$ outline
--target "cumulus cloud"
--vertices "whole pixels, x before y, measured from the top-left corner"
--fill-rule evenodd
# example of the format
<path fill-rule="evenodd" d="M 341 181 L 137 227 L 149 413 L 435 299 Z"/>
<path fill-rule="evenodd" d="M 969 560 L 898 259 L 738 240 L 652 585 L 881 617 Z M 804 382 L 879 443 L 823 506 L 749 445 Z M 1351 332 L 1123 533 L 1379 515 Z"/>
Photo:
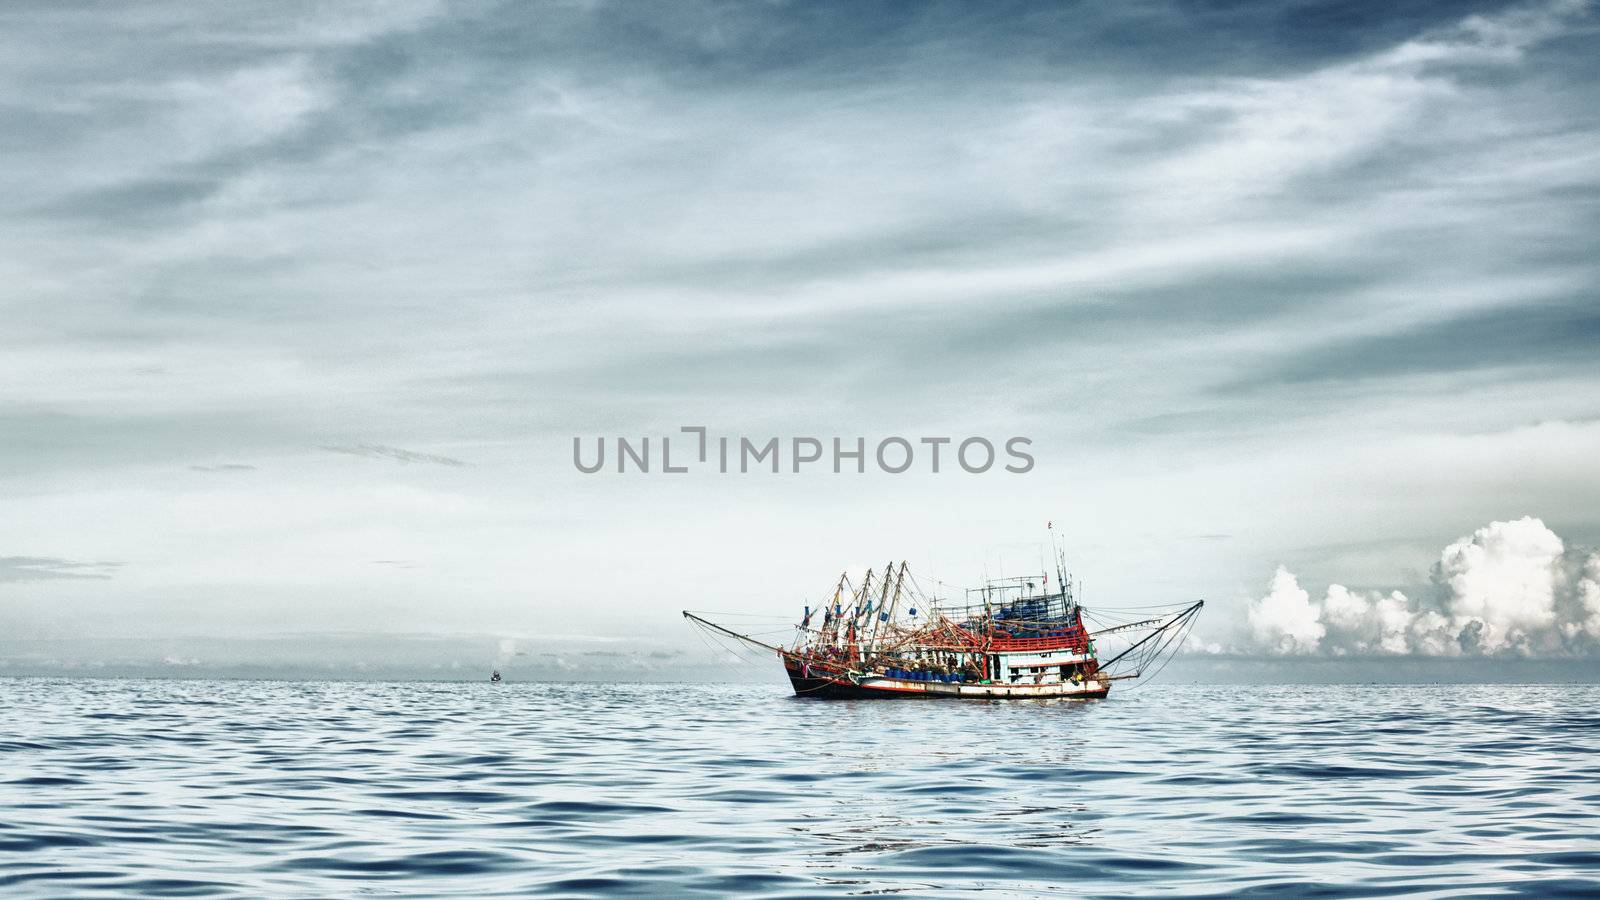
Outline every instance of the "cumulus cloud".
<path fill-rule="evenodd" d="M 1319 610 L 1311 604 L 1308 592 L 1300 587 L 1294 575 L 1281 565 L 1272 580 L 1270 593 L 1266 597 L 1252 605 L 1248 612 L 1248 622 L 1252 635 L 1265 647 L 1278 653 L 1304 653 L 1315 652 L 1326 633 L 1326 628 L 1319 618 Z"/>
<path fill-rule="evenodd" d="M 1496 521 L 1446 546 L 1433 568 L 1431 592 L 1412 598 L 1401 592 L 1360 592 L 1335 583 L 1315 602 L 1290 571 L 1280 565 L 1266 594 L 1249 605 L 1247 620 L 1251 648 L 1277 654 L 1367 655 L 1497 655 L 1543 656 L 1589 654 L 1600 650 L 1600 553 L 1569 547 L 1538 518 L 1526 517 L 1512 521 Z"/>

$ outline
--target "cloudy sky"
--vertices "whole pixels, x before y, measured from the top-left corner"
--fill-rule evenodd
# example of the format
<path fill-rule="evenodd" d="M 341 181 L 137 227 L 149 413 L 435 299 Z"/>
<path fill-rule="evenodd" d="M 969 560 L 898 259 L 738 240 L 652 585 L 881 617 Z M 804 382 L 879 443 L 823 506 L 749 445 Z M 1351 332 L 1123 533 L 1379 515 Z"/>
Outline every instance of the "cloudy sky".
<path fill-rule="evenodd" d="M 141 658 L 179 667 L 258 655 L 430 665 L 432 641 L 489 641 L 496 652 L 650 668 L 649 652 L 694 653 L 679 608 L 786 614 L 829 589 L 839 570 L 899 560 L 952 583 L 1036 565 L 1047 519 L 1065 538 L 1088 600 L 1108 606 L 1209 599 L 1200 639 L 1217 648 L 1291 654 L 1447 652 L 1468 629 L 1478 651 L 1582 654 L 1584 553 L 1600 539 L 1600 15 L 1583 3 L 1115 2 L 1075 4 L 504 3 L 6 4 L 0 26 L 0 665 L 22 670 Z M 674 435 L 685 424 L 739 436 L 1030 436 L 1037 464 L 1031 473 L 581 475 L 572 465 L 572 437 Z M 1543 615 L 1493 610 L 1502 574 Z M 1358 636 L 1356 601 L 1400 624 Z M 1507 566 L 1479 579 L 1472 561 L 1504 559 Z"/>

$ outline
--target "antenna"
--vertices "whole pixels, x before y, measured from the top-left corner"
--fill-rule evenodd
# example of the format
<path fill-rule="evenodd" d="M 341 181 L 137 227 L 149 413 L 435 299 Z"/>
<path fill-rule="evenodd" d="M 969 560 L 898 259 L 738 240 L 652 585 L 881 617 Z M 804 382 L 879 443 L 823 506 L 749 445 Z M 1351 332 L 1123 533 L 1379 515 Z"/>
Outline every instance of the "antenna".
<path fill-rule="evenodd" d="M 1058 583 L 1064 595 L 1064 601 L 1070 604 L 1073 598 L 1072 586 L 1067 576 L 1064 549 L 1058 544 L 1053 528 L 1053 521 L 1047 523 L 1047 528 L 1051 533 L 1052 549 L 1055 553 L 1058 578 Z"/>

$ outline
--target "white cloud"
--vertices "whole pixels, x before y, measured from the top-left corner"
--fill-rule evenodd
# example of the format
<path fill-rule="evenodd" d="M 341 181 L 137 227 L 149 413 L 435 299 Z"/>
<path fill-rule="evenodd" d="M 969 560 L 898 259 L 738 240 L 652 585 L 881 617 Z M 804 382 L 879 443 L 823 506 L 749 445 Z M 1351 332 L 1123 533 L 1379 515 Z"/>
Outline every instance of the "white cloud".
<path fill-rule="evenodd" d="M 1540 656 L 1590 653 L 1600 645 L 1600 554 L 1569 553 L 1562 540 L 1538 518 L 1526 517 L 1512 521 L 1496 521 L 1446 546 L 1434 568 L 1435 601 L 1413 599 L 1399 591 L 1362 593 L 1338 584 L 1329 585 L 1322 600 L 1313 602 L 1292 573 L 1280 566 L 1272 580 L 1268 594 L 1250 605 L 1247 622 L 1251 644 L 1257 649 L 1280 654 L 1414 654 L 1431 656 L 1469 654 Z"/>
<path fill-rule="evenodd" d="M 1217 216 L 1239 203 L 1277 193 L 1298 177 L 1356 161 L 1361 155 L 1394 143 L 1415 141 L 1417 122 L 1432 118 L 1436 130 L 1451 112 L 1474 105 L 1452 70 L 1468 66 L 1501 66 L 1518 64 L 1529 49 L 1564 32 L 1588 4 L 1566 1 L 1516 10 L 1491 18 L 1472 16 L 1450 29 L 1411 40 L 1389 50 L 1288 78 L 1236 78 L 1199 82 L 1189 90 L 1155 98 L 1134 107 L 1132 115 L 1156 124 L 1196 125 L 1215 122 L 1186 151 L 1163 159 L 1142 174 L 1150 206 L 1179 219 Z M 1455 125 L 1471 124 L 1477 116 L 1469 116 Z"/>
<path fill-rule="evenodd" d="M 1316 652 L 1327 628 L 1319 619 L 1319 610 L 1310 603 L 1308 593 L 1300 587 L 1294 575 L 1281 566 L 1272 579 L 1270 594 L 1250 606 L 1248 618 L 1252 634 L 1265 646 L 1275 652 L 1288 654 Z"/>
<path fill-rule="evenodd" d="M 1558 648 L 1539 645 L 1555 621 L 1554 598 L 1559 561 L 1565 549 L 1562 540 L 1537 519 L 1525 518 L 1510 522 L 1496 522 L 1446 547 L 1439 562 L 1439 578 L 1449 588 L 1449 610 L 1469 638 L 1475 636 L 1478 649 L 1490 653 L 1506 650 L 1546 651 Z"/>
<path fill-rule="evenodd" d="M 1600 552 L 1588 557 L 1578 574 L 1573 594 L 1578 602 L 1578 614 L 1574 620 L 1563 625 L 1563 633 L 1572 638 L 1583 636 L 1600 642 Z"/>
<path fill-rule="evenodd" d="M 1327 626 L 1335 652 L 1370 653 L 1403 653 L 1407 651 L 1407 631 L 1411 620 L 1406 596 L 1397 591 L 1386 595 L 1354 592 L 1341 585 L 1330 585 L 1322 603 L 1320 619 Z"/>

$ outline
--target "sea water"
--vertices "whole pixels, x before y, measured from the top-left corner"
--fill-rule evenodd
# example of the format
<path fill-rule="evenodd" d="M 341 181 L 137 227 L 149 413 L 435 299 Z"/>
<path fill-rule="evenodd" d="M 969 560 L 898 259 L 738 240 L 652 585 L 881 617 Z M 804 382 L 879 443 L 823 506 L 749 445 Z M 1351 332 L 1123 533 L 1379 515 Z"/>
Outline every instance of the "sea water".
<path fill-rule="evenodd" d="M 1593 686 L 1119 686 L 1106 701 L 823 701 L 792 698 L 778 685 L 391 683 L 0 679 L 0 896 L 525 896 L 529 895 L 952 896 L 980 890 L 1018 895 L 1600 895 L 1600 690 Z"/>

